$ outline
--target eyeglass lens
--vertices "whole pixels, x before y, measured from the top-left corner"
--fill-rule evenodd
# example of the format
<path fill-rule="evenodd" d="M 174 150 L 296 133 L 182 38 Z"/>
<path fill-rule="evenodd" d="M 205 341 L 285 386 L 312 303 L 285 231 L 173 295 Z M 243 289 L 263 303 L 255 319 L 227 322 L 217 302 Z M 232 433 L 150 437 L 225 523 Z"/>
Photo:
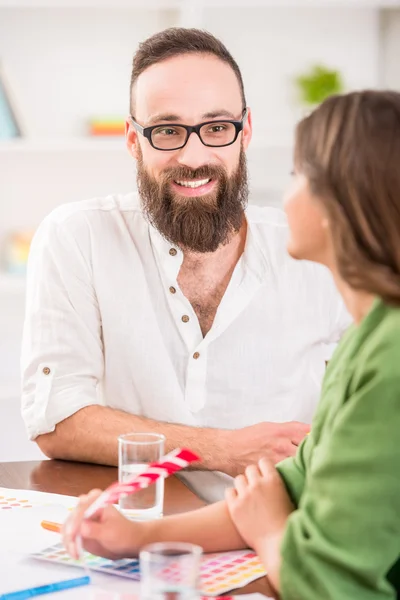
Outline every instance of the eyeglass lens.
<path fill-rule="evenodd" d="M 212 146 L 221 146 L 232 143 L 236 134 L 236 128 L 232 123 L 226 122 L 214 122 L 202 126 L 200 130 L 200 136 L 203 143 Z M 160 149 L 173 149 L 181 147 L 185 144 L 187 136 L 187 132 L 185 128 L 180 126 L 168 126 L 164 125 L 157 128 L 152 131 L 152 142 L 154 146 Z"/>

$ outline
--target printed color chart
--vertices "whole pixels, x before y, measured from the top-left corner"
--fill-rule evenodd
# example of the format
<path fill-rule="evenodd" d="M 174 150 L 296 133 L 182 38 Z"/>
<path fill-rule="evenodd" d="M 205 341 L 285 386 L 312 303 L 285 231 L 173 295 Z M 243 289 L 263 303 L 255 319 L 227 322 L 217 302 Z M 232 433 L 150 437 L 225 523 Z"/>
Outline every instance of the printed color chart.
<path fill-rule="evenodd" d="M 252 551 L 237 551 L 231 552 L 203 555 L 201 566 L 201 593 L 211 596 L 217 596 L 234 589 L 242 587 L 266 574 L 264 569 L 257 556 Z M 38 559 L 73 566 L 81 566 L 85 565 L 91 570 L 129 578 L 135 581 L 140 581 L 139 561 L 135 559 L 125 559 L 113 561 L 85 553 L 83 561 L 76 561 L 68 555 L 62 544 L 57 544 L 31 556 Z M 174 581 L 174 566 L 170 570 L 171 581 Z"/>
<path fill-rule="evenodd" d="M 19 490 L 0 487 L 0 511 L 13 509 L 16 510 L 41 506 L 59 505 L 70 509 L 76 506 L 78 500 L 74 497 L 64 496 L 54 494 L 38 492 L 30 490 Z"/>
<path fill-rule="evenodd" d="M 25 499 L 22 495 L 15 496 L 5 495 L 0 495 L 0 510 L 4 510 L 16 508 L 31 508 L 32 506 L 29 500 Z"/>

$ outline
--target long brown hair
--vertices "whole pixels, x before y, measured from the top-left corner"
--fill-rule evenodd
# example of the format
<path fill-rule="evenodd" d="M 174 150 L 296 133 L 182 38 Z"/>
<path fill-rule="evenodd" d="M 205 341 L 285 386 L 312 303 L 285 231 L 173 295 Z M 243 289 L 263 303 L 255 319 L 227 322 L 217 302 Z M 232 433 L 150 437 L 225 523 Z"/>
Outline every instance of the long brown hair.
<path fill-rule="evenodd" d="M 295 160 L 296 168 L 308 178 L 311 191 L 324 205 L 330 218 L 335 254 L 340 275 L 353 289 L 361 289 L 379 296 L 389 304 L 400 306 L 400 93 L 392 91 L 362 91 L 329 98 L 299 124 L 296 131 Z"/>

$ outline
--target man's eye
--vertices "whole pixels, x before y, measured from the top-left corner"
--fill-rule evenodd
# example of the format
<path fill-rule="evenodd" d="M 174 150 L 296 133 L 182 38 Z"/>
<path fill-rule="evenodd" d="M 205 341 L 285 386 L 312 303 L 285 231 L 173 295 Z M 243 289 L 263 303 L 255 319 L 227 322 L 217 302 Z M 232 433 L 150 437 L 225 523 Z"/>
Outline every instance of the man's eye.
<path fill-rule="evenodd" d="M 162 129 L 155 130 L 152 135 L 167 136 L 179 135 L 179 132 L 176 130 L 172 128 L 160 128 Z"/>
<path fill-rule="evenodd" d="M 226 126 L 222 124 L 220 124 L 210 127 L 209 132 L 212 133 L 220 133 L 226 130 Z"/>

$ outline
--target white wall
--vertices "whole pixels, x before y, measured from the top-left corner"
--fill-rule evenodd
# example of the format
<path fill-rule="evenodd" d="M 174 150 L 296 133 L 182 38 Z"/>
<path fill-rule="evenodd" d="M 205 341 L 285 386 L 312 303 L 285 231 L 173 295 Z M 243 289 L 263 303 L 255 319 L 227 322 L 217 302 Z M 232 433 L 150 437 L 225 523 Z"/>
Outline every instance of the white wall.
<path fill-rule="evenodd" d="M 3 398 L 0 402 L 0 462 L 11 461 L 38 460 L 45 458 L 43 454 L 35 443 L 28 440 L 20 413 L 19 402 L 18 396 L 10 398 Z"/>
<path fill-rule="evenodd" d="M 381 54 L 382 76 L 382 87 L 394 89 L 400 91 L 400 10 L 387 10 L 382 12 L 381 27 L 382 25 L 382 49 Z"/>
<path fill-rule="evenodd" d="M 205 12 L 205 26 L 223 40 L 237 59 L 243 72 L 249 102 L 254 111 L 256 137 L 279 143 L 290 139 L 295 121 L 299 115 L 292 84 L 293 77 L 315 63 L 321 63 L 341 71 L 348 89 L 376 87 L 378 79 L 379 18 L 376 9 L 310 8 L 262 8 L 246 9 L 242 7 L 227 10 L 209 9 Z"/>
<path fill-rule="evenodd" d="M 35 228 L 47 213 L 61 203 L 80 200 L 98 195 L 131 191 L 135 181 L 135 166 L 121 139 L 121 148 L 109 151 L 100 149 L 90 152 L 78 147 L 74 150 L 51 148 L 47 150 L 35 152 L 29 150 L 10 153 L 0 152 L 0 229 L 20 227 Z"/>
<path fill-rule="evenodd" d="M 0 311 L 0 405 L 2 398 L 6 398 L 13 397 L 19 393 L 19 363 L 20 341 L 22 330 L 22 319 L 24 311 L 24 291 L 22 286 L 15 286 L 15 288 L 1 294 Z M 1 420 L 0 422 L 0 440 L 1 438 Z"/>
<path fill-rule="evenodd" d="M 116 9 L 1 9 L 0 14 L 0 56 L 9 74 L 30 135 L 44 137 L 68 137 L 86 134 L 86 118 L 98 115 L 124 115 L 128 108 L 128 91 L 132 56 L 139 42 L 160 28 L 160 14 L 156 11 Z"/>

